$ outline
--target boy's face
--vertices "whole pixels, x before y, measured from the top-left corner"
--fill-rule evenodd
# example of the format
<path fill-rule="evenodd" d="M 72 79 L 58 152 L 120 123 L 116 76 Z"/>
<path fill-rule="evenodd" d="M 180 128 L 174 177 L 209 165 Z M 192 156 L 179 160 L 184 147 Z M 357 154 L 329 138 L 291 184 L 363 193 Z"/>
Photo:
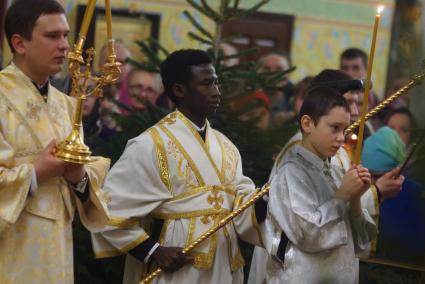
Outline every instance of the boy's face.
<path fill-rule="evenodd" d="M 319 118 L 319 121 L 315 124 L 313 120 L 308 115 L 304 115 L 301 119 L 301 122 L 304 133 L 303 134 L 303 146 L 324 160 L 325 159 L 334 156 L 338 150 L 344 143 L 344 131 L 348 126 L 350 122 L 350 114 L 342 107 L 336 107 L 332 109 L 325 115 Z"/>

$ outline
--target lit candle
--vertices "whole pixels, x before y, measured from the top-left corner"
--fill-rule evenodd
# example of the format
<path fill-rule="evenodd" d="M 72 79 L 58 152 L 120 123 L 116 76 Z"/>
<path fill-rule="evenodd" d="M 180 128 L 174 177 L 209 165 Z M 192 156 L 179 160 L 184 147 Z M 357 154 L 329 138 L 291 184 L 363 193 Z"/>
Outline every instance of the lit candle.
<path fill-rule="evenodd" d="M 368 109 L 368 105 L 370 89 L 371 76 L 373 64 L 377 34 L 381 13 L 383 10 L 383 6 L 380 6 L 375 17 L 375 20 L 373 32 L 371 47 L 369 55 L 369 59 L 367 73 L 367 77 L 365 87 L 363 102 L 361 114 L 361 120 L 359 126 L 359 130 L 354 160 L 354 164 L 358 164 L 360 163 L 362 147 L 364 134 L 365 122 L 366 122 L 365 117 L 367 113 Z"/>
<path fill-rule="evenodd" d="M 111 11 L 110 0 L 105 0 L 105 11 L 106 15 L 107 31 L 107 39 L 110 40 L 112 39 L 112 18 Z"/>
<path fill-rule="evenodd" d="M 96 6 L 96 0 L 89 0 L 87 5 L 86 8 L 83 19 L 80 29 L 79 36 L 85 38 L 87 34 L 88 29 Z"/>

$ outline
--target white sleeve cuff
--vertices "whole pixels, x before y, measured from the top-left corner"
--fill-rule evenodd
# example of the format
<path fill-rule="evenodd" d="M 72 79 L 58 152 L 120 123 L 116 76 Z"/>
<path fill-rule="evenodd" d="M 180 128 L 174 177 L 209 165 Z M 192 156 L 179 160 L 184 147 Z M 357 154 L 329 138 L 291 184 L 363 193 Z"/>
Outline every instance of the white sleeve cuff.
<path fill-rule="evenodd" d="M 36 191 L 37 193 L 38 186 L 36 174 L 35 169 L 33 169 L 32 174 L 31 182 L 30 187 L 30 193 L 31 195 L 35 195 Z"/>
<path fill-rule="evenodd" d="M 151 256 L 159 246 L 159 243 L 155 243 L 155 244 L 150 250 L 144 260 L 144 262 L 146 265 L 149 260 Z"/>

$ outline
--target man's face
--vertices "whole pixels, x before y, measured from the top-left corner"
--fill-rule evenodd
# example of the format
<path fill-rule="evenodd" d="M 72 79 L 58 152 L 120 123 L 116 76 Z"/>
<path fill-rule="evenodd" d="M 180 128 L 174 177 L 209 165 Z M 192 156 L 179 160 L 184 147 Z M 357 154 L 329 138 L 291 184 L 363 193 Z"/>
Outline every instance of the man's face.
<path fill-rule="evenodd" d="M 159 94 L 157 90 L 158 89 L 155 74 L 149 73 L 142 70 L 134 73 L 130 76 L 128 83 L 128 87 L 130 102 L 132 107 L 138 110 L 146 110 L 146 101 L 148 101 L 152 104 L 155 104 L 157 98 Z"/>
<path fill-rule="evenodd" d="M 115 47 L 116 62 L 117 62 L 121 63 L 120 70 L 121 68 L 121 73 L 118 82 L 122 82 L 123 77 L 124 79 L 131 69 L 131 64 L 126 60 L 131 57 L 131 53 L 128 48 L 121 43 L 117 42 L 114 47 Z M 107 63 L 109 50 L 106 46 L 106 48 L 103 48 L 99 58 L 99 70 L 101 70 L 104 64 Z"/>
<path fill-rule="evenodd" d="M 342 107 L 335 107 L 329 111 L 329 113 L 321 117 L 317 123 L 314 123 L 312 119 L 307 118 L 307 123 L 302 119 L 301 121 L 305 135 L 306 133 L 305 139 L 303 139 L 303 144 L 311 151 L 323 159 L 325 159 L 334 156 L 338 150 L 344 143 L 344 132 L 349 124 L 350 118 L 350 114 Z M 308 117 L 307 115 L 302 117 Z"/>
<path fill-rule="evenodd" d="M 262 64 L 262 70 L 265 72 L 273 72 L 284 71 L 289 69 L 289 64 L 288 60 L 284 57 L 276 54 L 272 54 L 272 55 L 267 56 L 263 59 Z M 288 82 L 288 78 L 286 76 L 279 85 L 281 86 L 285 86 Z"/>
<path fill-rule="evenodd" d="M 358 105 L 359 101 L 359 96 L 362 94 L 360 93 L 362 92 L 353 90 L 345 93 L 343 95 L 347 101 L 350 109 L 351 120 L 354 121 L 356 121 L 359 117 L 359 109 Z"/>
<path fill-rule="evenodd" d="M 120 44 L 116 44 L 115 48 L 116 56 L 116 61 L 120 63 L 121 63 L 120 70 L 121 68 L 121 73 L 119 81 L 122 81 L 131 69 L 132 66 L 131 65 L 128 61 L 127 63 L 127 59 L 130 58 L 130 52 L 124 45 Z"/>
<path fill-rule="evenodd" d="M 35 24 L 32 34 L 31 40 L 23 39 L 22 49 L 18 53 L 23 56 L 25 65 L 30 73 L 36 77 L 34 78 L 43 78 L 58 73 L 61 69 L 65 60 L 69 46 L 67 38 L 69 27 L 64 14 L 44 14 L 39 17 Z"/>
<path fill-rule="evenodd" d="M 183 85 L 182 98 L 180 98 L 180 105 L 184 104 L 187 109 L 193 113 L 201 117 L 205 117 L 216 112 L 216 111 L 219 106 L 221 94 L 219 88 L 218 79 L 214 67 L 210 64 L 191 66 L 192 75 L 188 83 Z"/>
<path fill-rule="evenodd" d="M 353 78 L 356 79 L 365 79 L 367 76 L 367 68 L 364 63 L 361 57 L 355 57 L 357 58 L 349 59 L 342 59 L 340 69 L 345 72 Z"/>

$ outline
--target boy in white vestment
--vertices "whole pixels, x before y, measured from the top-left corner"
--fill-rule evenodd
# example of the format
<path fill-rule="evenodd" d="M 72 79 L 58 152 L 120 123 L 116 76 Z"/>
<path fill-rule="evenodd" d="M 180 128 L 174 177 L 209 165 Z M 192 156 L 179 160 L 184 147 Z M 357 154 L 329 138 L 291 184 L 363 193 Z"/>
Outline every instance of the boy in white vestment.
<path fill-rule="evenodd" d="M 360 196 L 370 187 L 370 172 L 360 165 L 353 165 L 345 174 L 342 167 L 330 164 L 330 159 L 344 143 L 344 132 L 350 121 L 350 110 L 346 100 L 335 89 L 320 87 L 309 91 L 300 110 L 299 119 L 300 128 L 303 134 L 302 142 L 288 150 L 288 158 L 272 180 L 269 198 L 269 213 L 266 220 L 267 233 L 265 246 L 272 256 L 267 265 L 267 283 L 356 283 L 358 279 L 358 261 L 355 254 L 365 249 L 370 241 L 376 234 L 376 227 L 368 212 L 361 208 Z"/>
<path fill-rule="evenodd" d="M 343 71 L 331 69 L 325 69 L 315 76 L 311 82 L 311 87 L 319 85 L 325 85 L 338 91 L 347 101 L 350 108 L 351 121 L 357 121 L 359 113 L 357 106 L 358 100 L 358 91 L 361 85 L 355 80 Z M 399 168 L 396 168 L 381 177 L 372 184 L 369 190 L 361 196 L 362 207 L 366 209 L 375 221 L 379 219 L 380 199 L 390 198 L 395 196 L 400 192 L 404 177 L 400 175 Z M 255 247 L 248 282 L 250 284 L 257 284 L 264 283 L 266 276 L 266 266 L 268 255 L 266 251 L 260 247 Z M 301 143 L 302 139 L 302 134 L 299 130 L 285 145 L 277 156 L 269 179 L 271 179 L 285 162 L 288 156 L 286 155 L 290 148 Z M 331 159 L 330 163 L 342 167 L 347 170 L 351 167 L 350 146 L 346 147 L 343 145 Z M 375 248 L 372 244 L 364 254 L 367 255 L 374 252 Z"/>

